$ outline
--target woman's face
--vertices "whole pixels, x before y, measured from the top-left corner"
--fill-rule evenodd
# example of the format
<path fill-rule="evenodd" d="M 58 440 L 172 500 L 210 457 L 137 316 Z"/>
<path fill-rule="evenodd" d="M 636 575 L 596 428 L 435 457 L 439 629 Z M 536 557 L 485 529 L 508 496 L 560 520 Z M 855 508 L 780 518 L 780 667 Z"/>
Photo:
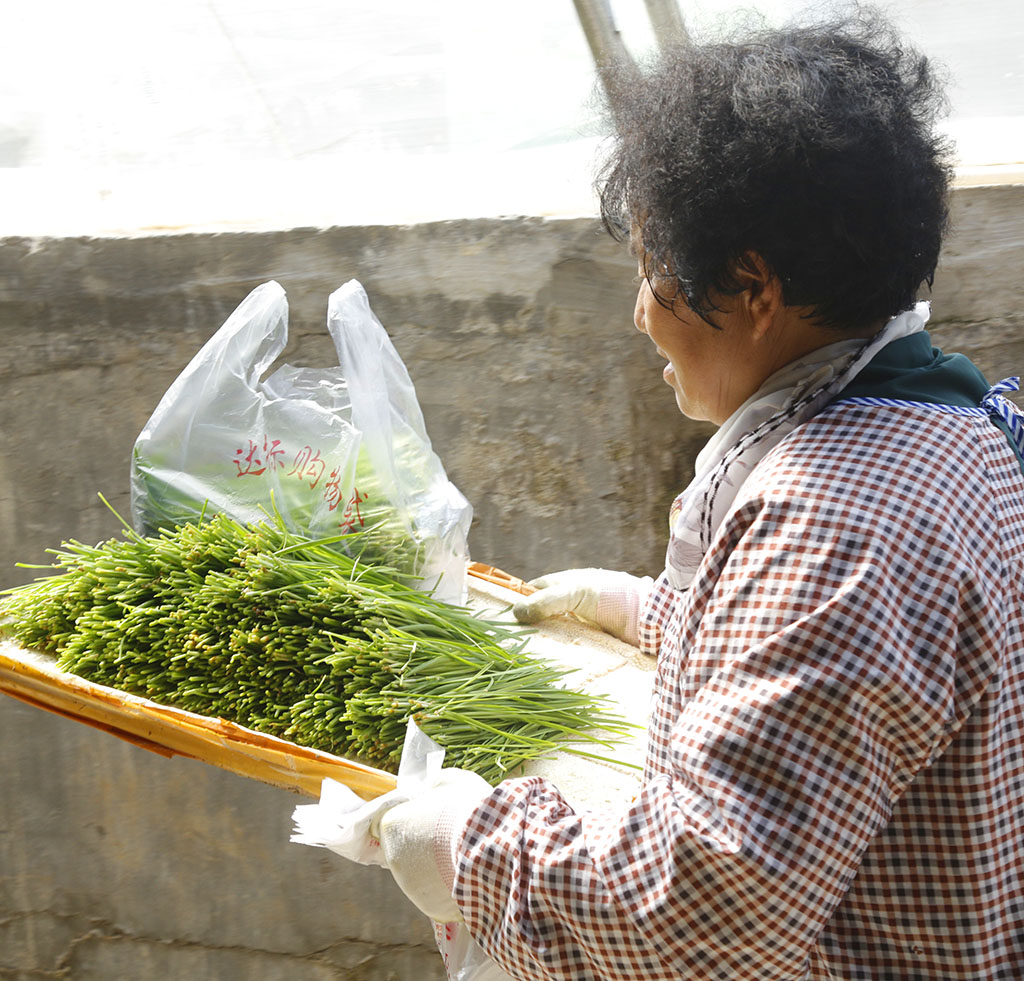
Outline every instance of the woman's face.
<path fill-rule="evenodd" d="M 640 283 L 633 320 L 638 330 L 646 334 L 667 363 L 662 376 L 674 391 L 677 405 L 684 415 L 695 420 L 708 421 L 721 425 L 757 386 L 751 387 L 751 369 L 743 325 L 730 307 L 714 317 L 720 329 L 714 327 L 691 311 L 683 297 L 676 294 L 673 279 L 653 277 L 654 287 L 645 275 L 642 258 L 639 262 Z M 654 288 L 668 305 L 663 305 L 654 294 Z"/>
<path fill-rule="evenodd" d="M 678 407 L 686 417 L 721 425 L 776 371 L 797 358 L 839 339 L 834 331 L 815 325 L 815 311 L 809 307 L 790 307 L 784 303 L 781 283 L 761 258 L 752 252 L 736 272 L 741 289 L 735 294 L 712 296 L 716 309 L 712 315 L 714 327 L 691 310 L 672 276 L 651 269 L 639 244 L 639 233 L 635 227 L 631 239 L 631 250 L 638 258 L 639 286 L 633 323 L 648 336 L 666 362 L 662 377 L 673 388 Z M 885 325 L 880 322 L 858 332 L 843 332 L 842 338 L 869 338 Z"/>

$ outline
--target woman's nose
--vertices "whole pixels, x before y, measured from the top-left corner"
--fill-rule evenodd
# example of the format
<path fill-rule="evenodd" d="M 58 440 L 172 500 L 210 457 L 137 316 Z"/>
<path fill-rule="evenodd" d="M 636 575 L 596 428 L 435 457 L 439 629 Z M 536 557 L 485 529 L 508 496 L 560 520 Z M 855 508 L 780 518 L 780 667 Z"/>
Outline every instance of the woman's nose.
<path fill-rule="evenodd" d="M 642 284 L 638 292 L 633 317 L 635 327 L 641 332 L 646 333 L 644 322 L 644 313 L 643 292 L 646 285 Z"/>

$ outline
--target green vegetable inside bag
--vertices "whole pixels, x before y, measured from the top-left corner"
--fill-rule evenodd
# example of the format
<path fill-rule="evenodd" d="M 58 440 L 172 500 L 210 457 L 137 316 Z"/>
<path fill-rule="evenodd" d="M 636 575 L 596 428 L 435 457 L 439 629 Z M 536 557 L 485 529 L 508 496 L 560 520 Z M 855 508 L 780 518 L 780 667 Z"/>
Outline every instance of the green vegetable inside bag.
<path fill-rule="evenodd" d="M 449 480 L 429 440 L 410 377 L 359 283 L 352 279 L 329 297 L 327 324 L 340 361 L 337 367 L 318 369 L 283 366 L 261 381 L 287 343 L 288 308 L 284 290 L 274 281 L 254 289 L 169 388 L 134 444 L 131 473 L 131 512 L 135 529 L 146 534 L 214 513 L 226 514 L 243 524 L 257 523 L 276 510 L 286 528 L 318 539 L 371 530 L 379 558 L 417 587 L 456 604 L 464 601 L 470 505 Z"/>

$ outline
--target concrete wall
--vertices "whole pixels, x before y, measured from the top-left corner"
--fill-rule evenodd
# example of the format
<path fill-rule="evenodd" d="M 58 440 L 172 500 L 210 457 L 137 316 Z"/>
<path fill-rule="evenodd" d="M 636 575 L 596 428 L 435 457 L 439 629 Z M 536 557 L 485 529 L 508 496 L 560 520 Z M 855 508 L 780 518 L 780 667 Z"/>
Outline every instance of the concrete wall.
<path fill-rule="evenodd" d="M 476 510 L 470 544 L 473 557 L 527 578 L 549 569 L 594 563 L 654 574 L 660 569 L 667 505 L 690 474 L 691 460 L 711 430 L 682 420 L 660 376 L 661 361 L 631 325 L 634 265 L 592 220 L 513 219 L 224 235 L 175 234 L 121 239 L 3 240 L 0 270 L 0 586 L 34 576 L 12 563 L 45 561 L 44 549 L 70 537 L 93 542 L 118 532 L 97 491 L 126 513 L 128 460 L 134 439 L 171 380 L 252 287 L 273 277 L 289 292 L 292 336 L 285 358 L 294 364 L 329 364 L 333 353 L 324 326 L 327 294 L 348 278 L 359 278 L 412 374 L 435 448 Z M 381 870 L 351 866 L 326 852 L 288 843 L 295 797 L 190 761 L 166 759 L 4 697 L 0 712 L 0 977 L 244 979 L 251 981 L 426 979 L 442 977 L 429 929 Z M 993 380 L 1024 369 L 1024 187 L 977 188 L 956 193 L 953 231 L 932 296 L 936 342 L 971 354 Z"/>
<path fill-rule="evenodd" d="M 0 257 L 0 340 L 8 357 L 0 369 L 0 422 L 11 464 L 0 475 L 0 582 L 26 577 L 10 565 L 38 558 L 40 548 L 66 536 L 92 540 L 117 531 L 95 495 L 101 490 L 117 507 L 127 510 L 127 471 L 132 443 L 168 384 L 253 286 L 273 278 L 283 285 L 289 296 L 291 336 L 284 358 L 294 364 L 335 364 L 325 325 L 327 296 L 352 276 L 361 280 L 413 376 L 433 442 L 455 482 L 474 504 L 473 556 L 519 573 L 539 573 L 551 561 L 605 561 L 636 569 L 658 561 L 661 515 L 697 444 L 690 430 L 682 429 L 653 352 L 632 327 L 631 261 L 592 221 L 524 220 L 248 234 L 100 240 L 5 241 Z"/>

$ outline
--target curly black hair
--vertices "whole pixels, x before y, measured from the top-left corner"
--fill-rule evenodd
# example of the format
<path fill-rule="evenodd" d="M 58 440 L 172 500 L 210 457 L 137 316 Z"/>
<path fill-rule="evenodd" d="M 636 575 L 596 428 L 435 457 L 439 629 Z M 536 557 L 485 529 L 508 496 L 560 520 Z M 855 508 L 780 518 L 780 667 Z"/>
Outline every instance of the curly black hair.
<path fill-rule="evenodd" d="M 857 332 L 912 307 L 923 283 L 931 284 L 948 218 L 951 148 L 934 127 L 946 104 L 943 87 L 931 63 L 907 45 L 877 11 L 858 7 L 840 20 L 782 27 L 746 26 L 739 36 L 680 46 L 648 68 L 621 79 L 614 112 L 616 136 L 597 183 L 604 226 L 620 240 L 636 227 L 648 278 L 667 269 L 672 289 L 660 292 L 662 299 L 681 293 L 693 310 L 713 325 L 716 296 L 735 294 L 742 288 L 736 274 L 756 253 L 780 280 L 785 304 L 810 308 L 815 324 Z"/>

